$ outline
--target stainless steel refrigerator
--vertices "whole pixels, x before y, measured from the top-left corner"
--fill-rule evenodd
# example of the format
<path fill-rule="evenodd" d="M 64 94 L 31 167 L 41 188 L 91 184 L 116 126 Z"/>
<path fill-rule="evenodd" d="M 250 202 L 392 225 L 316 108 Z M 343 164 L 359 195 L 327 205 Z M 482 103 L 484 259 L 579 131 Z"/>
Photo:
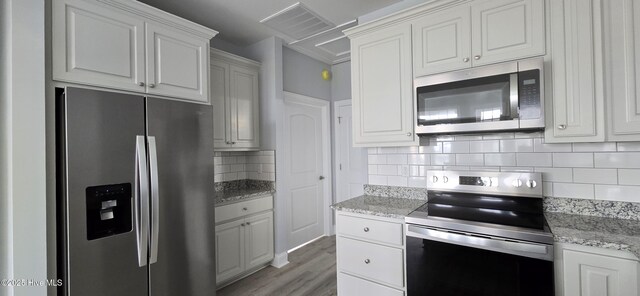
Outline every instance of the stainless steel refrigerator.
<path fill-rule="evenodd" d="M 69 87 L 57 90 L 57 164 L 58 274 L 64 280 L 59 295 L 137 295 L 215 295 L 214 209 L 213 198 L 213 118 L 211 106 L 126 94 Z"/>

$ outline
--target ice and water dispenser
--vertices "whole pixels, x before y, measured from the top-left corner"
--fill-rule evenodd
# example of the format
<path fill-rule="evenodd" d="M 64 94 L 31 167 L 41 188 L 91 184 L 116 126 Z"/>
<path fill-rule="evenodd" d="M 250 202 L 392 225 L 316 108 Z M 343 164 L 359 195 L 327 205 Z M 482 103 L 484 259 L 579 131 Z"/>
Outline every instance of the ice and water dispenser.
<path fill-rule="evenodd" d="M 131 202 L 132 196 L 130 183 L 96 186 L 86 188 L 86 202 L 87 234 L 87 239 L 92 240 L 131 231 L 132 229 L 132 219 Z"/>

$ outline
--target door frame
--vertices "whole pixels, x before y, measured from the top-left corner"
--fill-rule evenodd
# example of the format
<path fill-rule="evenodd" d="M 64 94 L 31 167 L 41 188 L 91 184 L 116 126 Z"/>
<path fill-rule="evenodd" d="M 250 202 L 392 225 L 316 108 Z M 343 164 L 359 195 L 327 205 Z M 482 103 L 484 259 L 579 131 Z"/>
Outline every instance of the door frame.
<path fill-rule="evenodd" d="M 322 135 L 323 145 L 322 150 L 323 176 L 325 177 L 323 185 L 323 216 L 324 220 L 323 231 L 324 236 L 330 235 L 332 226 L 332 210 L 329 208 L 332 203 L 332 166 L 331 162 L 332 154 L 331 147 L 330 108 L 331 106 L 329 101 L 290 92 L 284 91 L 284 104 L 297 104 L 321 108 L 322 124 Z M 282 182 L 286 192 L 290 191 L 290 185 L 286 182 Z M 290 225 L 290 219 L 288 219 L 290 213 L 286 213 L 287 216 L 286 223 L 288 229 Z M 285 110 L 283 110 L 282 117 L 284 123 L 286 120 Z M 282 167 L 283 172 L 287 171 L 288 167 Z M 287 236 L 289 233 L 287 228 Z M 287 237 L 287 245 L 289 241 Z"/>

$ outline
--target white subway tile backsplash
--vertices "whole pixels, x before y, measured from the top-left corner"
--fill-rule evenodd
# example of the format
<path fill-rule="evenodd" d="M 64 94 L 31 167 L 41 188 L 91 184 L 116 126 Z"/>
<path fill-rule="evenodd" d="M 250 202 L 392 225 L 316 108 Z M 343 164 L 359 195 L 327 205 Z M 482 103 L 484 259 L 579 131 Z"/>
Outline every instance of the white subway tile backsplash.
<path fill-rule="evenodd" d="M 427 185 L 426 178 L 427 177 L 409 177 L 407 181 L 407 186 L 411 187 L 426 188 L 426 183 Z"/>
<path fill-rule="evenodd" d="M 455 141 L 467 141 L 482 140 L 482 135 L 455 135 L 454 138 Z"/>
<path fill-rule="evenodd" d="M 377 175 L 378 173 L 378 165 L 373 165 L 369 164 L 368 167 L 368 174 L 371 175 Z"/>
<path fill-rule="evenodd" d="M 417 165 L 428 165 L 431 163 L 430 158 L 431 157 L 427 154 L 410 154 L 408 157 L 408 164 Z"/>
<path fill-rule="evenodd" d="M 469 167 L 469 170 L 472 171 L 493 172 L 499 172 L 500 170 L 500 168 L 498 167 L 489 167 L 481 166 L 479 167 Z"/>
<path fill-rule="evenodd" d="M 514 139 L 512 140 L 500 140 L 500 152 L 533 152 L 533 139 Z"/>
<path fill-rule="evenodd" d="M 549 197 L 554 196 L 553 193 L 553 184 L 550 182 L 543 182 L 543 196 Z"/>
<path fill-rule="evenodd" d="M 437 141 L 454 141 L 454 136 L 448 135 L 439 135 L 435 137 L 436 142 Z"/>
<path fill-rule="evenodd" d="M 542 175 L 542 180 L 546 181 L 557 182 L 573 182 L 573 173 L 571 168 L 543 168 L 537 167 L 539 168 L 535 168 L 535 172 L 540 172 Z"/>
<path fill-rule="evenodd" d="M 465 165 L 476 166 L 480 166 L 484 165 L 484 155 L 482 154 L 456 154 L 456 165 Z"/>
<path fill-rule="evenodd" d="M 499 154 L 485 154 L 485 165 L 488 166 L 515 166 L 516 164 L 516 160 L 515 153 L 503 153 Z"/>
<path fill-rule="evenodd" d="M 387 176 L 373 175 L 369 175 L 369 184 L 374 185 L 388 185 L 387 180 Z"/>
<path fill-rule="evenodd" d="M 467 141 L 463 141 L 461 142 L 444 142 L 442 143 L 443 149 L 443 153 L 469 153 L 470 149 L 469 142 Z"/>
<path fill-rule="evenodd" d="M 469 151 L 469 152 L 474 153 L 496 153 L 500 151 L 500 141 L 498 140 L 485 140 L 481 141 L 476 141 L 470 142 Z"/>
<path fill-rule="evenodd" d="M 442 170 L 451 171 L 468 171 L 471 169 L 467 166 L 446 166 L 442 168 L 444 169 Z"/>
<path fill-rule="evenodd" d="M 640 142 L 620 142 L 618 143 L 617 144 L 617 151 L 640 151 Z"/>
<path fill-rule="evenodd" d="M 434 165 L 454 165 L 455 163 L 455 155 L 453 154 L 432 154 L 431 157 L 431 164 Z"/>
<path fill-rule="evenodd" d="M 394 153 L 404 153 L 406 154 L 419 153 L 419 147 L 417 146 L 410 146 L 408 147 L 396 147 L 396 152 Z"/>
<path fill-rule="evenodd" d="M 482 139 L 483 138 L 485 140 L 493 140 L 510 139 L 514 139 L 514 133 L 499 133 L 495 134 L 491 134 L 483 135 Z"/>
<path fill-rule="evenodd" d="M 419 153 L 442 153 L 442 142 L 437 142 L 433 141 L 429 143 L 429 146 L 420 146 L 419 149 Z"/>
<path fill-rule="evenodd" d="M 524 166 L 545 167 L 552 167 L 552 153 L 516 153 L 516 160 L 517 166 Z"/>
<path fill-rule="evenodd" d="M 249 179 L 275 181 L 275 151 L 229 152 L 214 152 L 214 178 L 214 182 L 232 181 L 236 180 Z"/>
<path fill-rule="evenodd" d="M 376 154 L 378 153 L 378 148 L 368 148 L 368 150 L 367 150 L 369 155 Z"/>
<path fill-rule="evenodd" d="M 573 151 L 576 152 L 599 152 L 616 151 L 616 143 L 614 142 L 608 142 L 604 143 L 573 143 Z"/>
<path fill-rule="evenodd" d="M 594 156 L 595 163 L 595 167 L 604 168 L 640 168 L 640 152 L 619 152 L 615 153 L 595 153 Z"/>
<path fill-rule="evenodd" d="M 368 155 L 368 163 L 371 164 L 387 164 L 387 155 Z"/>
<path fill-rule="evenodd" d="M 626 202 L 637 202 L 640 191 L 640 186 L 630 186 L 608 185 L 595 185 L 595 198 L 599 200 L 621 201 Z"/>
<path fill-rule="evenodd" d="M 621 185 L 640 185 L 640 169 L 619 169 L 618 172 L 618 183 Z M 640 201 L 640 192 L 638 192 L 639 197 L 637 201 Z"/>
<path fill-rule="evenodd" d="M 517 132 L 513 134 L 516 139 L 521 138 L 540 138 L 544 136 L 545 135 L 541 132 Z"/>
<path fill-rule="evenodd" d="M 387 155 L 387 164 L 398 164 L 396 165 L 403 164 L 407 164 L 408 157 L 407 154 L 389 154 L 391 155 Z"/>
<path fill-rule="evenodd" d="M 396 153 L 396 147 L 380 147 L 382 148 L 378 148 L 378 154 L 392 154 Z"/>
<path fill-rule="evenodd" d="M 408 179 L 407 177 L 399 176 L 388 176 L 387 179 L 387 185 L 390 186 L 399 186 L 406 187 L 408 183 Z"/>
<path fill-rule="evenodd" d="M 553 153 L 553 167 L 594 167 L 594 158 L 592 153 Z"/>
<path fill-rule="evenodd" d="M 410 166 L 410 176 L 415 177 L 422 176 L 426 176 L 426 172 L 427 172 L 426 166 Z"/>
<path fill-rule="evenodd" d="M 503 172 L 534 172 L 534 168 L 532 167 L 500 167 L 500 171 Z"/>
<path fill-rule="evenodd" d="M 378 174 L 381 175 L 386 175 L 390 176 L 395 175 L 399 175 L 398 165 L 378 165 Z"/>
<path fill-rule="evenodd" d="M 544 143 L 544 139 L 542 138 L 535 138 L 534 140 L 533 138 L 534 150 L 536 152 L 571 152 L 572 150 L 572 145 L 570 144 L 556 144 L 554 143 L 550 144 Z"/>
<path fill-rule="evenodd" d="M 618 182 L 617 169 L 603 169 L 581 168 L 573 168 L 574 180 L 575 183 L 604 184 L 617 184 Z"/>
<path fill-rule="evenodd" d="M 576 198 L 587 199 L 594 199 L 594 185 L 590 184 L 561 183 L 553 183 L 553 195 L 556 197 Z"/>

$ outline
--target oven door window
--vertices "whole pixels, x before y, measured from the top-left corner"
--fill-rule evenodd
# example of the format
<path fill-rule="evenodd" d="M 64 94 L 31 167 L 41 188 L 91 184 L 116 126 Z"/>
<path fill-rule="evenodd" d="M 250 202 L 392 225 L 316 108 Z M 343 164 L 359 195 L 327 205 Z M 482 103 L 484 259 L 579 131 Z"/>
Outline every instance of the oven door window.
<path fill-rule="evenodd" d="M 554 283 L 553 262 L 463 246 L 407 236 L 407 295 L 470 296 L 550 296 L 554 295 Z"/>
<path fill-rule="evenodd" d="M 419 126 L 426 126 L 442 124 L 488 122 L 513 120 L 517 118 L 517 103 L 518 85 L 517 74 L 504 74 L 499 75 L 426 86 L 417 88 L 417 113 Z"/>

